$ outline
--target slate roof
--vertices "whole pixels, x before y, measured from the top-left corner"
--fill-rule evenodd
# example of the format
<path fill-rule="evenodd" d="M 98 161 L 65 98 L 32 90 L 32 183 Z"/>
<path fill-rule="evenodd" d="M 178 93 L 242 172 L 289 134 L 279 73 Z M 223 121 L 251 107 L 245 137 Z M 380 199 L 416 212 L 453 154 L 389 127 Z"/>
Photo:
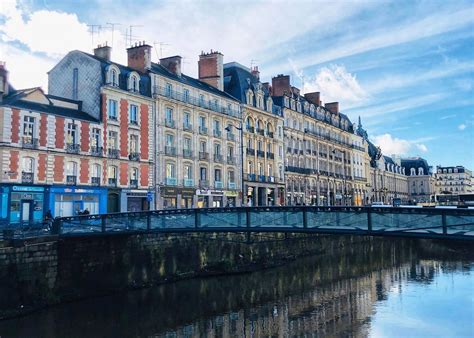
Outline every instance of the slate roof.
<path fill-rule="evenodd" d="M 405 168 L 405 172 L 408 177 L 412 174 L 410 172 L 412 168 L 415 168 L 417 174 L 418 172 L 418 168 L 423 168 L 423 171 L 425 175 L 429 175 L 430 171 L 430 167 L 425 159 L 419 157 L 413 158 L 401 159 L 401 166 Z"/>

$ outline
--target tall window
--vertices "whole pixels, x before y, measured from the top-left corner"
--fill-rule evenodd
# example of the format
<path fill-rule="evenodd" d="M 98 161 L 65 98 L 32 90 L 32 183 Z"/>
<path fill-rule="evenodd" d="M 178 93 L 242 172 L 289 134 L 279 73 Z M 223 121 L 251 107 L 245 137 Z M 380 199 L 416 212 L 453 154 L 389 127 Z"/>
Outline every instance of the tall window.
<path fill-rule="evenodd" d="M 138 181 L 138 169 L 136 168 L 132 168 L 131 171 L 130 177 L 131 183 L 130 181 L 131 185 L 133 183 L 137 183 Z"/>
<path fill-rule="evenodd" d="M 191 179 L 193 178 L 192 165 L 190 164 L 185 164 L 184 167 L 184 179 Z"/>
<path fill-rule="evenodd" d="M 251 161 L 248 162 L 247 170 L 248 168 L 248 173 L 251 174 L 252 174 L 254 170 L 253 166 L 253 162 Z"/>
<path fill-rule="evenodd" d="M 107 171 L 108 175 L 108 183 L 111 184 L 115 184 L 117 181 L 117 167 L 113 166 L 109 166 Z"/>
<path fill-rule="evenodd" d="M 228 182 L 230 183 L 234 183 L 235 181 L 235 174 L 233 170 L 229 170 L 228 173 Z"/>
<path fill-rule="evenodd" d="M 171 122 L 173 119 L 173 109 L 168 107 L 165 110 L 165 118 L 167 122 Z"/>
<path fill-rule="evenodd" d="M 132 76 L 131 79 L 131 89 L 133 92 L 137 92 L 139 91 L 139 87 L 138 80 L 136 76 Z"/>
<path fill-rule="evenodd" d="M 204 96 L 205 95 L 201 94 L 199 96 L 199 105 L 202 105 L 200 106 L 204 105 L 204 100 L 205 102 L 204 97 Z"/>
<path fill-rule="evenodd" d="M 118 149 L 118 133 L 115 131 L 109 131 L 108 140 L 108 145 L 109 149 Z"/>
<path fill-rule="evenodd" d="M 205 128 L 206 126 L 206 118 L 203 116 L 199 116 L 199 127 L 201 128 Z"/>
<path fill-rule="evenodd" d="M 174 135 L 170 134 L 166 134 L 166 146 L 170 147 L 174 146 Z"/>
<path fill-rule="evenodd" d="M 77 164 L 74 162 L 67 162 L 66 167 L 66 175 L 69 176 L 77 176 Z"/>
<path fill-rule="evenodd" d="M 108 102 L 108 118 L 112 120 L 117 120 L 117 101 L 112 99 L 109 99 Z"/>
<path fill-rule="evenodd" d="M 183 101 L 185 102 L 189 102 L 189 96 L 190 98 L 189 91 L 188 89 L 187 89 L 183 89 Z"/>
<path fill-rule="evenodd" d="M 253 140 L 249 139 L 247 141 L 247 148 L 249 149 L 253 149 Z"/>
<path fill-rule="evenodd" d="M 34 159 L 30 157 L 24 157 L 22 161 L 22 171 L 26 173 L 34 173 Z"/>
<path fill-rule="evenodd" d="M 184 112 L 183 117 L 183 125 L 188 128 L 190 127 L 191 123 L 191 117 L 189 112 Z"/>
<path fill-rule="evenodd" d="M 77 144 L 77 128 L 76 124 L 72 123 L 68 123 L 67 132 L 67 143 L 72 144 Z"/>
<path fill-rule="evenodd" d="M 207 145 L 206 141 L 201 141 L 200 144 L 200 152 L 207 152 Z"/>
<path fill-rule="evenodd" d="M 227 149 L 227 155 L 230 159 L 231 158 L 234 156 L 234 150 L 232 146 L 228 146 Z"/>
<path fill-rule="evenodd" d="M 219 132 L 220 130 L 220 121 L 216 120 L 215 121 L 214 119 L 213 124 L 214 131 Z"/>
<path fill-rule="evenodd" d="M 222 177 L 221 176 L 221 170 L 219 169 L 215 169 L 214 172 L 214 181 L 219 182 L 221 182 Z"/>
<path fill-rule="evenodd" d="M 138 106 L 133 104 L 131 104 L 130 107 L 130 123 L 133 124 L 137 125 L 138 123 Z"/>
<path fill-rule="evenodd" d="M 186 150 L 191 150 L 192 148 L 192 143 L 191 139 L 186 137 L 187 138 L 184 138 L 183 144 L 183 148 Z"/>
<path fill-rule="evenodd" d="M 272 164 L 268 164 L 268 176 L 273 176 L 273 168 Z"/>
<path fill-rule="evenodd" d="M 172 85 L 170 83 L 166 83 L 165 88 L 165 95 L 167 96 L 171 96 L 172 92 Z"/>
<path fill-rule="evenodd" d="M 91 138 L 91 147 L 94 149 L 98 149 L 96 148 L 100 147 L 101 141 L 101 130 L 98 128 L 94 128 L 92 129 Z"/>
<path fill-rule="evenodd" d="M 138 139 L 138 135 L 132 135 L 134 134 L 130 135 L 130 153 L 138 153 L 138 147 L 139 143 Z"/>
<path fill-rule="evenodd" d="M 92 167 L 92 173 L 91 177 L 98 178 L 100 178 L 101 174 L 101 166 L 98 164 L 93 164 Z"/>
<path fill-rule="evenodd" d="M 23 129 L 23 135 L 25 140 L 31 141 L 34 137 L 35 118 L 31 116 L 24 116 Z"/>
<path fill-rule="evenodd" d="M 258 142 L 258 150 L 261 151 L 262 151 L 263 145 L 262 141 L 260 139 Z"/>
<path fill-rule="evenodd" d="M 258 163 L 258 171 L 259 175 L 264 175 L 263 168 L 263 167 L 261 163 Z"/>
<path fill-rule="evenodd" d="M 219 143 L 215 143 L 214 146 L 214 154 L 216 155 L 220 155 L 221 153 L 221 145 Z"/>
<path fill-rule="evenodd" d="M 173 163 L 167 163 L 166 166 L 166 177 L 169 178 L 175 178 L 176 176 L 176 171 L 175 164 Z"/>
<path fill-rule="evenodd" d="M 207 168 L 205 167 L 200 167 L 200 180 L 207 180 Z"/>
<path fill-rule="evenodd" d="M 112 69 L 110 75 L 111 79 L 110 77 L 110 82 L 112 86 L 118 86 L 118 80 L 117 73 L 115 69 Z"/>

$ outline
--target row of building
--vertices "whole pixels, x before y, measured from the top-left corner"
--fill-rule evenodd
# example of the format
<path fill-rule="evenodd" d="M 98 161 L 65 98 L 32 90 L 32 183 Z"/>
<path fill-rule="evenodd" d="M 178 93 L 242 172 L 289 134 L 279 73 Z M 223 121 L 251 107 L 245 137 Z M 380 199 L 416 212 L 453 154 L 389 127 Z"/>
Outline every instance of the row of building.
<path fill-rule="evenodd" d="M 224 63 L 220 52 L 203 53 L 198 57 L 199 79 L 181 73 L 181 56 L 162 58 L 157 64 L 151 61 L 151 45 L 139 43 L 127 49 L 128 61 L 127 66 L 111 61 L 111 46 L 98 46 L 92 55 L 81 51 L 70 51 L 48 74 L 48 95 L 40 88 L 16 90 L 8 82 L 8 74 L 4 64 L 0 64 L 0 207 L 0 220 L 12 223 L 40 221 L 49 209 L 54 216 L 75 215 L 87 209 L 91 213 L 198 207 L 296 205 L 362 205 L 377 201 L 390 203 L 397 198 L 403 202 L 430 202 L 438 187 L 453 192 L 471 192 L 471 173 L 463 168 L 463 183 L 454 187 L 434 184 L 448 181 L 448 177 L 436 182 L 426 161 L 422 159 L 399 159 L 383 156 L 378 148 L 370 142 L 360 121 L 357 127 L 340 111 L 338 102 L 322 104 L 319 92 L 301 94 L 299 89 L 293 86 L 288 75 L 274 76 L 271 83 L 261 83 L 257 66 L 250 69 L 238 63 Z"/>

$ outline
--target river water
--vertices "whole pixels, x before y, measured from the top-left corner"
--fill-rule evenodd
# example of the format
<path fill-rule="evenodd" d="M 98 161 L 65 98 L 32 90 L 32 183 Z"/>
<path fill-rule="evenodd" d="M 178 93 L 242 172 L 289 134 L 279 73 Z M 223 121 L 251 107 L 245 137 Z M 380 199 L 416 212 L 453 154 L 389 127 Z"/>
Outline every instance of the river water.
<path fill-rule="evenodd" d="M 0 322 L 0 337 L 180 337 L 415 337 L 474 337 L 474 259 L 461 255 L 448 256 L 428 254 L 415 242 L 391 241 L 380 243 L 368 243 L 349 248 L 343 253 L 304 258 L 280 267 L 247 274 L 188 280 L 143 290 L 139 290 L 57 306 L 22 317 Z"/>

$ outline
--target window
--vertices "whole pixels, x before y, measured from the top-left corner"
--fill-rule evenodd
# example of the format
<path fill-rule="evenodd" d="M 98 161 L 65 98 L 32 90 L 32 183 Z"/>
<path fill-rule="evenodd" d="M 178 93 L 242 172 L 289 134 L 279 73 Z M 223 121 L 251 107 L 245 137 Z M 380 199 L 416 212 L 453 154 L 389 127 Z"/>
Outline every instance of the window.
<path fill-rule="evenodd" d="M 282 179 L 283 177 L 283 166 L 280 165 L 279 168 L 279 178 Z"/>
<path fill-rule="evenodd" d="M 283 155 L 283 147 L 281 146 L 279 146 L 279 156 L 282 157 Z"/>
<path fill-rule="evenodd" d="M 169 178 L 174 178 L 176 177 L 175 164 L 173 163 L 167 163 L 166 166 L 166 177 Z"/>
<path fill-rule="evenodd" d="M 235 174 L 233 170 L 229 170 L 228 173 L 228 182 L 230 183 L 234 183 L 235 181 Z"/>
<path fill-rule="evenodd" d="M 216 155 L 220 155 L 221 153 L 221 145 L 219 143 L 215 143 L 214 146 L 214 154 Z"/>
<path fill-rule="evenodd" d="M 421 168 L 418 168 L 418 175 L 424 175 L 424 171 L 423 168 L 419 167 Z"/>
<path fill-rule="evenodd" d="M 253 129 L 253 124 L 251 118 L 249 117 L 247 117 L 246 122 L 246 127 L 247 131 L 251 131 L 252 127 Z"/>
<path fill-rule="evenodd" d="M 263 143 L 260 139 L 258 142 L 258 148 L 256 148 L 260 151 L 262 151 L 263 145 Z"/>
<path fill-rule="evenodd" d="M 74 162 L 67 162 L 66 167 L 66 175 L 69 176 L 77 176 L 77 164 Z"/>
<path fill-rule="evenodd" d="M 221 170 L 219 169 L 215 169 L 214 172 L 214 181 L 219 182 L 221 182 Z"/>
<path fill-rule="evenodd" d="M 249 161 L 248 163 L 247 170 L 248 168 L 248 173 L 252 174 L 254 170 L 253 166 L 253 162 L 251 161 Z"/>
<path fill-rule="evenodd" d="M 260 163 L 258 163 L 257 168 L 258 166 L 258 171 L 259 175 L 264 175 L 263 168 L 262 164 Z"/>
<path fill-rule="evenodd" d="M 173 121 L 173 110 L 174 109 L 166 107 L 168 108 L 165 109 L 165 117 L 167 122 L 169 122 Z"/>
<path fill-rule="evenodd" d="M 139 144 L 138 135 L 132 135 L 134 134 L 130 135 L 130 153 L 138 153 L 138 146 Z"/>
<path fill-rule="evenodd" d="M 190 138 L 184 138 L 183 146 L 185 150 L 191 150 L 192 148 L 192 142 Z"/>
<path fill-rule="evenodd" d="M 170 83 L 166 83 L 165 88 L 165 95 L 167 96 L 171 96 L 172 92 L 172 85 Z"/>
<path fill-rule="evenodd" d="M 213 123 L 213 127 L 215 132 L 219 133 L 220 131 L 220 121 L 218 120 L 214 120 Z"/>
<path fill-rule="evenodd" d="M 66 142 L 69 144 L 77 144 L 77 128 L 76 124 L 72 123 L 68 123 L 67 132 L 67 138 Z"/>
<path fill-rule="evenodd" d="M 23 136 L 28 140 L 32 140 L 34 137 L 35 118 L 31 116 L 24 116 L 23 131 Z"/>
<path fill-rule="evenodd" d="M 170 134 L 166 134 L 166 146 L 171 147 L 175 146 L 174 145 L 174 135 Z"/>
<path fill-rule="evenodd" d="M 117 167 L 113 166 L 109 166 L 107 172 L 108 170 L 108 178 L 109 184 L 116 183 L 117 175 Z"/>
<path fill-rule="evenodd" d="M 247 148 L 249 149 L 253 149 L 253 140 L 249 139 L 247 141 Z"/>
<path fill-rule="evenodd" d="M 193 177 L 192 165 L 190 164 L 185 164 L 184 167 L 184 179 L 192 179 Z"/>
<path fill-rule="evenodd" d="M 272 164 L 268 164 L 268 176 L 273 176 L 273 168 Z"/>
<path fill-rule="evenodd" d="M 130 178 L 131 182 L 129 183 L 135 182 L 133 181 L 137 182 L 138 180 L 138 170 L 137 168 L 133 168 L 131 169 Z"/>
<path fill-rule="evenodd" d="M 205 102 L 204 96 L 205 95 L 201 94 L 199 96 L 199 105 L 202 106 L 204 105 L 204 100 Z"/>
<path fill-rule="evenodd" d="M 183 117 L 183 123 L 184 127 L 189 128 L 191 125 L 191 117 L 189 112 L 184 112 Z"/>
<path fill-rule="evenodd" d="M 206 152 L 207 150 L 207 142 L 205 141 L 201 141 L 200 144 L 200 151 L 202 152 Z"/>
<path fill-rule="evenodd" d="M 24 157 L 22 161 L 22 171 L 26 173 L 33 173 L 34 171 L 34 159 L 30 157 Z"/>
<path fill-rule="evenodd" d="M 100 148 L 101 140 L 101 130 L 98 128 L 92 128 L 91 139 L 91 145 L 92 149 L 97 149 L 99 146 Z"/>
<path fill-rule="evenodd" d="M 108 102 L 108 118 L 112 120 L 117 120 L 117 101 L 112 99 L 109 99 Z"/>
<path fill-rule="evenodd" d="M 109 149 L 118 149 L 118 133 L 115 131 L 109 131 L 108 144 Z"/>
<path fill-rule="evenodd" d="M 202 128 L 206 128 L 206 118 L 203 116 L 199 116 L 199 127 Z"/>
<path fill-rule="evenodd" d="M 231 158 L 234 156 L 234 150 L 232 146 L 228 146 L 227 149 L 227 155 L 230 159 Z"/>
<path fill-rule="evenodd" d="M 203 181 L 207 180 L 207 168 L 205 167 L 200 167 L 200 180 L 204 180 Z"/>
<path fill-rule="evenodd" d="M 91 177 L 98 178 L 100 178 L 101 174 L 101 166 L 98 164 L 93 164 L 92 167 L 92 173 Z"/>
<path fill-rule="evenodd" d="M 136 125 L 138 124 L 138 106 L 133 104 L 131 104 L 130 107 L 130 123 Z"/>
<path fill-rule="evenodd" d="M 138 78 L 134 75 L 131 76 L 130 90 L 133 92 L 137 92 L 139 91 L 139 87 Z"/>
<path fill-rule="evenodd" d="M 183 101 L 185 102 L 189 102 L 189 90 L 187 89 L 183 89 Z"/>

